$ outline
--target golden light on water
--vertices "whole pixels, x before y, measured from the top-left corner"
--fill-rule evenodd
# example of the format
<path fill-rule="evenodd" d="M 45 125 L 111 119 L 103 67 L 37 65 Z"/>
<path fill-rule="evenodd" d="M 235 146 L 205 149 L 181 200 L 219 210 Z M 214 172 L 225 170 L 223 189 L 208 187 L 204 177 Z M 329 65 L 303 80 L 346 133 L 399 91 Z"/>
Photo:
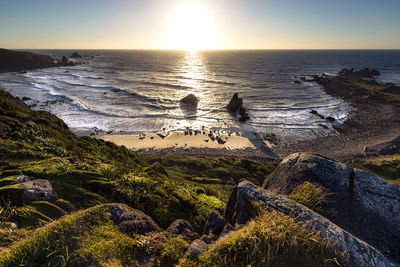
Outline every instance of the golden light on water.
<path fill-rule="evenodd" d="M 197 50 L 210 49 L 214 49 L 218 48 L 218 43 L 217 38 L 215 21 L 210 11 L 204 3 L 192 1 L 190 2 L 185 1 L 177 5 L 170 15 L 166 39 L 166 45 L 168 49 Z"/>

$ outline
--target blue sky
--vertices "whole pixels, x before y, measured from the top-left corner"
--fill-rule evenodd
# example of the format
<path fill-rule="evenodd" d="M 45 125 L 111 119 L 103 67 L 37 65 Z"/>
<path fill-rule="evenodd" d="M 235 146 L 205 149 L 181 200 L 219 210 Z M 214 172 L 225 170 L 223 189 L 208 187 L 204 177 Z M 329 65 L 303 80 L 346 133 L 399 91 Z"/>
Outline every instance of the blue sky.
<path fill-rule="evenodd" d="M 0 0 L 0 47 L 11 48 L 45 48 L 150 49 L 164 49 L 169 39 L 181 35 L 174 43 L 178 43 L 185 38 L 198 38 L 192 34 L 187 35 L 187 30 L 171 29 L 171 19 L 176 9 L 188 2 L 200 3 L 205 11 L 196 17 L 197 22 L 189 21 L 194 25 L 195 31 L 202 32 L 205 41 L 220 49 L 359 49 L 400 49 L 400 1 L 390 0 L 258 0 L 122 0 L 70 0 L 66 1 L 54 0 Z M 204 20 L 212 21 L 205 29 L 201 29 Z M 205 33 L 212 30 L 213 36 Z M 206 38 L 218 40 L 212 42 Z M 171 32 L 176 34 L 172 37 Z"/>

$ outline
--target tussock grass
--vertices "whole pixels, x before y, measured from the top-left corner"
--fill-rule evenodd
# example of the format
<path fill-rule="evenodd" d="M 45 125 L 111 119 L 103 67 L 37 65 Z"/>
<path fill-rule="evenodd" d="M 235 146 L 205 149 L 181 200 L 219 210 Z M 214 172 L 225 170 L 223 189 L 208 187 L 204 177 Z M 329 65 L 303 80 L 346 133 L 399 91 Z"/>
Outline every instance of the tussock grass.
<path fill-rule="evenodd" d="M 328 192 L 326 188 L 321 185 L 314 183 L 306 182 L 296 187 L 288 197 L 288 198 L 293 200 L 319 213 L 322 213 L 323 204 L 327 201 Z"/>
<path fill-rule="evenodd" d="M 339 266 L 342 264 L 341 255 L 330 250 L 329 243 L 321 239 L 320 236 L 312 233 L 303 226 L 297 223 L 291 218 L 275 212 L 264 212 L 259 216 L 251 221 L 239 230 L 222 238 L 205 253 L 197 261 L 186 258 L 180 262 L 180 266 L 280 266 L 284 267 L 293 266 Z"/>
<path fill-rule="evenodd" d="M 133 264 L 136 250 L 140 245 L 137 241 L 137 239 L 131 238 L 119 231 L 108 218 L 105 207 L 101 205 L 99 205 L 63 218 L 47 225 L 33 234 L 33 236 L 13 245 L 9 250 L 0 254 L 0 266 L 8 267 L 21 266 L 73 266 L 78 264 L 120 266 L 122 266 L 128 263 Z"/>

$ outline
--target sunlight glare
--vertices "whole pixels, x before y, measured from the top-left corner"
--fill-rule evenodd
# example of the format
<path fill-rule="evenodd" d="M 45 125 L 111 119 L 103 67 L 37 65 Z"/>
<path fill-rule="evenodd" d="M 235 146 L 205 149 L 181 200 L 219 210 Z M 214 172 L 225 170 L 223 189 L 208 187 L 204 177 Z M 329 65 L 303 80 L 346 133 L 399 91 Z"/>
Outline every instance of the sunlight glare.
<path fill-rule="evenodd" d="M 210 12 L 205 5 L 199 2 L 185 2 L 177 6 L 171 16 L 169 21 L 167 39 L 167 48 L 170 49 L 196 50 L 209 49 L 213 49 L 217 48 L 217 43 L 215 31 L 215 25 Z"/>

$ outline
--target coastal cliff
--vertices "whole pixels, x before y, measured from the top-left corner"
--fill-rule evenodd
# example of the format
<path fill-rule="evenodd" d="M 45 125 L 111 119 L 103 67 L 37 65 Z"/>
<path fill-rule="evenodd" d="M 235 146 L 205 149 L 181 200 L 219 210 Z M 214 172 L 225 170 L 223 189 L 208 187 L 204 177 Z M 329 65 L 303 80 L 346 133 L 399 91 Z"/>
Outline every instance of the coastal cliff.
<path fill-rule="evenodd" d="M 60 66 L 75 66 L 76 63 L 68 61 L 67 59 L 58 61 L 47 55 L 29 52 L 23 52 L 4 49 L 0 49 L 0 73 L 5 72 L 13 72 L 31 70 L 43 68 L 55 67 Z"/>

